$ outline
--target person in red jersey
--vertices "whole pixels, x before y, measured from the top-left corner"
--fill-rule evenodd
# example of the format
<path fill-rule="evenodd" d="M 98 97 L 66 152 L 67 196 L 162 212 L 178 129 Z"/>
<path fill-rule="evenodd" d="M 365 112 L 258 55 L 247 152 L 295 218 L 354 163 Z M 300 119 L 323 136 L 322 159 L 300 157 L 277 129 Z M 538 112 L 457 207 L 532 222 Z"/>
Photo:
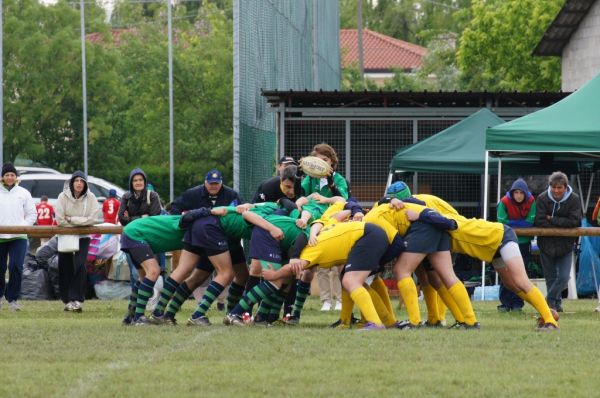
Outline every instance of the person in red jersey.
<path fill-rule="evenodd" d="M 56 225 L 54 207 L 48 203 L 48 197 L 44 195 L 41 198 L 39 203 L 34 206 L 36 207 L 37 219 L 36 224 L 43 226 L 49 226 Z"/>
<path fill-rule="evenodd" d="M 116 189 L 109 189 L 109 198 L 105 200 L 102 207 L 104 222 L 107 223 L 117 224 L 118 214 L 119 209 L 120 205 L 120 200 L 116 198 Z"/>

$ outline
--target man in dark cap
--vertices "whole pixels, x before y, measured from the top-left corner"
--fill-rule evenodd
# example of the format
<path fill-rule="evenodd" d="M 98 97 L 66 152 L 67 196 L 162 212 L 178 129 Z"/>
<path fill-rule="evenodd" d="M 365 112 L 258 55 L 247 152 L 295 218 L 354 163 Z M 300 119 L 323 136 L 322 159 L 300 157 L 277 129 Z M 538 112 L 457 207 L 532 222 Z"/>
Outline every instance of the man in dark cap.
<path fill-rule="evenodd" d="M 172 203 L 170 214 L 180 214 L 186 211 L 197 209 L 202 207 L 211 208 L 218 206 L 235 206 L 244 203 L 237 192 L 228 186 L 223 185 L 222 174 L 218 169 L 212 169 L 205 176 L 204 184 L 188 189 Z"/>

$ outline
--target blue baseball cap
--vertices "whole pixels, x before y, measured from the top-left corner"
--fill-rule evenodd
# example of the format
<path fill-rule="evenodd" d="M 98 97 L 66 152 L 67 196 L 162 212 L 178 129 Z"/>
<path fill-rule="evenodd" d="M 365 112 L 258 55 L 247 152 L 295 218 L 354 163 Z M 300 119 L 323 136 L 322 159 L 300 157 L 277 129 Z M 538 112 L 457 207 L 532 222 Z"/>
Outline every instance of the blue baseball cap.
<path fill-rule="evenodd" d="M 222 174 L 219 170 L 215 169 L 212 169 L 206 174 L 205 181 L 209 183 L 222 183 Z"/>

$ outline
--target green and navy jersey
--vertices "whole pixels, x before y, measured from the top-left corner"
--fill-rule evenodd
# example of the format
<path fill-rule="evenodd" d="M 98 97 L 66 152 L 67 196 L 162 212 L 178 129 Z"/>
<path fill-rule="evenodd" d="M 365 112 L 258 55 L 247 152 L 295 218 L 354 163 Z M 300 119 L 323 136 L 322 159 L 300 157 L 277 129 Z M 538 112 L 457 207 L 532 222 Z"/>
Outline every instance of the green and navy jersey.
<path fill-rule="evenodd" d="M 182 215 L 159 215 L 136 219 L 129 223 L 124 227 L 123 232 L 127 237 L 133 240 L 142 242 L 149 245 L 154 253 L 159 253 L 182 249 L 182 241 L 185 230 L 179 228 L 179 223 Z"/>
<path fill-rule="evenodd" d="M 231 239 L 251 239 L 251 232 L 253 225 L 246 222 L 241 214 L 235 211 L 236 207 L 232 206 L 224 206 L 227 210 L 227 214 L 223 216 L 218 217 L 220 222 L 221 227 L 226 236 Z M 268 215 L 273 213 L 278 208 L 276 203 L 267 202 L 266 203 L 257 205 L 249 210 L 264 218 Z M 214 208 L 219 209 L 220 207 Z"/>
<path fill-rule="evenodd" d="M 272 214 L 265 217 L 267 221 L 276 227 L 281 229 L 284 235 L 284 239 L 279 242 L 282 250 L 287 251 L 292 246 L 299 235 L 303 233 L 308 237 L 310 231 L 308 227 L 304 229 L 297 227 L 296 224 L 298 212 L 295 209 L 290 216 Z M 310 226 L 310 219 L 308 224 Z"/>
<path fill-rule="evenodd" d="M 301 183 L 302 188 L 305 196 L 309 195 L 316 192 L 326 197 L 332 197 L 334 196 L 328 186 L 326 178 L 314 178 L 309 176 L 305 176 Z M 333 179 L 334 183 L 337 187 L 342 197 L 347 200 L 349 196 L 348 191 L 348 186 L 346 181 L 344 177 L 338 173 L 333 173 Z"/>

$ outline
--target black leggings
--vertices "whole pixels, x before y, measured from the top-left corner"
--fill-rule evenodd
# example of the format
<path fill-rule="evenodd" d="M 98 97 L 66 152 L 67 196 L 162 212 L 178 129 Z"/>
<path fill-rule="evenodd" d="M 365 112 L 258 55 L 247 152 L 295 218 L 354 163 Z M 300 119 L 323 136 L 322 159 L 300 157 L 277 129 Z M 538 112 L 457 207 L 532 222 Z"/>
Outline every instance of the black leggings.
<path fill-rule="evenodd" d="M 83 302 L 85 298 L 87 275 L 85 264 L 90 242 L 90 238 L 79 238 L 79 251 L 72 253 L 58 253 L 59 282 L 60 298 L 65 304 L 71 301 L 76 301 Z"/>

